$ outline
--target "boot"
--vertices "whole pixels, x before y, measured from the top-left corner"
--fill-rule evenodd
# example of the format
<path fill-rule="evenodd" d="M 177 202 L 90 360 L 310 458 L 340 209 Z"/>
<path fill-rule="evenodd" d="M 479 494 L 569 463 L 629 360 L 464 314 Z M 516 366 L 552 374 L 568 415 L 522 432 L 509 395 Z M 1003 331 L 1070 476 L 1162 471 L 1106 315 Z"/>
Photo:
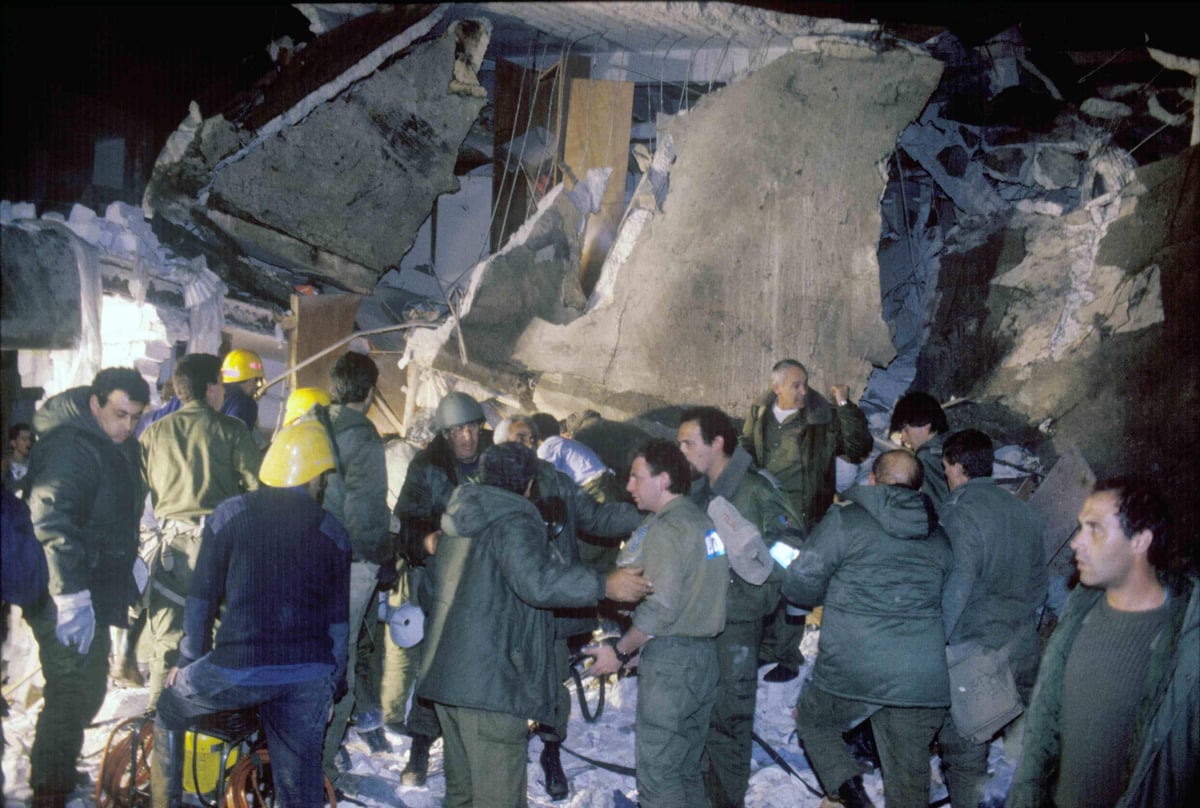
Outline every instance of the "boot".
<path fill-rule="evenodd" d="M 366 742 L 370 752 L 374 755 L 383 754 L 390 754 L 392 750 L 383 727 L 380 726 L 370 730 L 356 730 L 357 734 Z"/>
<path fill-rule="evenodd" d="M 429 758 L 429 752 L 433 739 L 424 735 L 413 735 L 409 758 L 401 774 L 401 784 L 411 786 L 425 786 L 427 777 Z"/>
<path fill-rule="evenodd" d="M 875 808 L 874 804 L 865 791 L 861 775 L 856 775 L 843 783 L 838 790 L 838 798 L 846 808 Z"/>
<path fill-rule="evenodd" d="M 779 663 L 764 675 L 763 680 L 770 683 L 779 683 L 791 681 L 798 676 L 798 669 L 781 663 Z"/>
<path fill-rule="evenodd" d="M 561 742 L 546 741 L 540 756 L 540 762 L 544 773 L 546 792 L 552 801 L 558 801 L 567 797 L 569 792 L 568 782 L 561 763 L 560 754 Z"/>
<path fill-rule="evenodd" d="M 146 683 L 134 659 L 125 658 L 114 661 L 110 668 L 110 676 L 116 684 L 131 687 L 144 687 Z"/>

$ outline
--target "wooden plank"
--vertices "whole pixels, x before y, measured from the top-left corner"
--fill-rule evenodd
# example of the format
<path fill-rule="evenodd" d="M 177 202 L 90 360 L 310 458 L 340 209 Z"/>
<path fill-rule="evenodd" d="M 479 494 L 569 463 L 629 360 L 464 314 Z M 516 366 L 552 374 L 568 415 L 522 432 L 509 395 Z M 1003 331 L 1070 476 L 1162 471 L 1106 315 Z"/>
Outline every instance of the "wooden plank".
<path fill-rule="evenodd" d="M 1041 484 L 1027 502 L 1043 521 L 1045 558 L 1051 567 L 1069 572 L 1069 552 L 1060 553 L 1076 528 L 1078 515 L 1084 501 L 1091 492 L 1096 480 L 1095 475 L 1076 445 L 1072 444 L 1051 469 Z"/>
<path fill-rule="evenodd" d="M 331 344 L 352 334 L 355 328 L 355 320 L 362 296 L 355 294 L 327 294 L 323 295 L 292 295 L 291 309 L 295 317 L 295 328 L 290 332 L 289 363 L 294 365 L 323 350 Z M 336 361 L 349 349 L 348 345 L 291 374 L 291 389 L 309 386 L 329 390 L 329 373 Z"/>
<path fill-rule="evenodd" d="M 572 77 L 589 75 L 590 63 L 586 57 L 570 56 L 564 61 L 559 61 L 542 70 L 531 69 L 500 59 L 496 63 L 496 77 L 494 143 L 497 159 L 493 173 L 493 201 L 496 211 L 492 224 L 491 251 L 497 252 L 509 237 L 524 224 L 527 215 L 547 189 L 554 186 L 559 180 L 555 170 L 559 166 L 549 167 L 549 173 L 538 177 L 527 177 L 520 167 L 511 164 L 506 172 L 504 160 L 500 159 L 501 147 L 528 130 L 543 127 L 557 136 L 561 150 L 565 88 L 565 82 Z"/>
<path fill-rule="evenodd" d="M 629 159 L 634 84 L 625 82 L 573 78 L 569 82 L 563 159 L 570 172 L 565 172 L 568 189 L 585 178 L 587 171 L 593 168 L 612 167 L 612 171 L 599 212 L 590 216 L 583 239 L 580 278 L 586 295 L 594 287 L 624 212 L 627 168 Z"/>

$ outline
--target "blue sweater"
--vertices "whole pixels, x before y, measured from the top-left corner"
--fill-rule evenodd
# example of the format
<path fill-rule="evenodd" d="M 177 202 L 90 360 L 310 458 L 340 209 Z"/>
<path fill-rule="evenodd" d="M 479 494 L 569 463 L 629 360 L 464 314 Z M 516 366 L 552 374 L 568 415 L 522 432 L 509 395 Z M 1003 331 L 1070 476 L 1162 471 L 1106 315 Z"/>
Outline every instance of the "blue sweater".
<path fill-rule="evenodd" d="M 210 651 L 213 624 L 222 599 L 226 607 L 209 660 L 213 665 L 235 669 L 281 667 L 333 666 L 336 683 L 343 674 L 347 657 L 350 545 L 345 529 L 302 489 L 265 488 L 227 499 L 216 508 L 206 522 L 185 611 L 185 635 L 180 644 L 180 668 Z"/>

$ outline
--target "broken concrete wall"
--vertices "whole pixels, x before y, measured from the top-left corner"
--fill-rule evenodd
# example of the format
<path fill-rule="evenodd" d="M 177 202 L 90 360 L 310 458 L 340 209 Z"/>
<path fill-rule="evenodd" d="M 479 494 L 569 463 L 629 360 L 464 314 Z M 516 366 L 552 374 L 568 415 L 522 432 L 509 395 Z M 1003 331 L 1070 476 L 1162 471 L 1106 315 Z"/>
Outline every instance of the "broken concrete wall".
<path fill-rule="evenodd" d="M 180 224 L 206 227 L 236 242 L 250 257 L 303 274 L 310 274 L 352 291 L 369 292 L 384 272 L 401 261 L 437 195 L 459 188 L 453 173 L 459 147 L 483 105 L 485 92 L 475 79 L 491 31 L 486 23 L 461 21 L 439 37 L 412 42 L 401 35 L 372 52 L 346 74 L 354 80 L 327 100 L 316 90 L 312 108 L 294 116 L 285 114 L 257 132 L 243 129 L 219 116 L 202 121 L 196 109 L 168 144 L 147 190 L 145 207 Z"/>
<path fill-rule="evenodd" d="M 1194 335 L 1200 248 L 1200 149 L 1193 147 L 1180 155 L 1126 173 L 1120 185 L 1064 216 L 1018 211 L 999 229 L 977 232 L 973 248 L 964 248 L 962 233 L 942 259 L 939 308 L 929 343 L 922 352 L 916 386 L 944 399 L 966 396 L 1008 413 L 1010 425 L 1035 424 L 1041 427 L 1040 455 L 1049 463 L 1075 444 L 1099 476 L 1143 472 L 1162 482 L 1183 536 L 1194 536 L 1200 521 L 1195 495 L 1200 479 L 1193 460 L 1200 448 L 1196 419 L 1200 408 L 1200 348 Z"/>
<path fill-rule="evenodd" d="M 605 412 L 634 415 L 653 406 L 691 401 L 711 403 L 739 413 L 765 388 L 772 363 L 790 355 L 810 365 L 814 387 L 847 382 L 861 391 L 872 363 L 885 364 L 893 354 L 879 311 L 879 276 L 874 254 L 880 227 L 878 200 L 884 183 L 877 165 L 890 154 L 899 132 L 919 113 L 941 73 L 938 61 L 904 50 L 875 52 L 862 45 L 827 46 L 814 52 L 789 54 L 739 83 L 711 95 L 685 115 L 663 123 L 677 153 L 663 210 L 647 223 L 612 286 L 612 303 L 564 326 L 536 320 L 522 334 L 515 356 L 540 381 L 534 396 L 554 397 L 558 411 L 593 405 Z"/>
<path fill-rule="evenodd" d="M 577 275 L 580 259 L 581 206 L 587 204 L 578 201 L 560 184 L 547 192 L 530 218 L 510 239 L 503 249 L 480 264 L 474 271 L 457 319 L 453 317 L 434 330 L 412 332 L 407 341 L 404 365 L 411 361 L 423 367 L 434 367 L 517 396 L 528 395 L 527 368 L 512 358 L 520 338 L 533 322 L 566 323 L 582 314 L 586 302 Z"/>

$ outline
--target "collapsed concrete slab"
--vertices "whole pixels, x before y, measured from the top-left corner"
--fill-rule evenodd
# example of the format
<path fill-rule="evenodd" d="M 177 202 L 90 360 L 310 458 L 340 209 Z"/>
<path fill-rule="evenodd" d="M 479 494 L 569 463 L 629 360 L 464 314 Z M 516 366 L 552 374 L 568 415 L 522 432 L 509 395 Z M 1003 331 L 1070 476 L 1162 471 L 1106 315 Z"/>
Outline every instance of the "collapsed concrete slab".
<path fill-rule="evenodd" d="M 454 22 L 441 37 L 417 39 L 433 22 L 427 17 L 418 30 L 401 33 L 378 47 L 338 77 L 309 94 L 298 106 L 251 131 L 217 116 L 202 120 L 196 108 L 168 143 L 146 192 L 146 209 L 180 224 L 209 230 L 222 239 L 232 239 L 249 257 L 358 292 L 371 292 L 380 277 L 408 251 L 436 196 L 459 188 L 453 173 L 460 146 L 483 106 L 486 94 L 476 78 L 491 33 L 487 22 Z M 305 53 L 320 47 L 320 39 Z"/>
<path fill-rule="evenodd" d="M 884 364 L 894 355 L 879 310 L 879 274 L 874 253 L 880 230 L 878 203 L 883 181 L 877 164 L 888 156 L 900 131 L 916 116 L 939 78 L 941 65 L 922 54 L 836 42 L 786 56 L 739 83 L 707 97 L 698 107 L 660 126 L 658 153 L 642 156 L 648 171 L 625 217 L 586 314 L 572 299 L 578 228 L 567 203 L 546 198 L 537 214 L 497 257 L 478 269 L 455 326 L 412 336 L 408 358 L 501 389 L 532 388 L 532 405 L 561 414 L 593 406 L 624 419 L 685 401 L 711 403 L 740 412 L 762 391 L 774 362 L 789 355 L 812 365 L 814 386 L 847 382 L 861 389 L 872 364 Z"/>
<path fill-rule="evenodd" d="M 814 52 L 789 54 L 746 79 L 705 98 L 696 108 L 659 126 L 677 154 L 661 213 L 636 217 L 641 232 L 611 284 L 611 302 L 564 326 L 535 319 L 521 336 L 514 356 L 539 378 L 534 398 L 554 399 L 558 411 L 592 406 L 617 415 L 632 416 L 652 407 L 689 401 L 711 403 L 739 413 L 764 389 L 772 363 L 790 355 L 810 365 L 814 387 L 847 382 L 861 390 L 872 364 L 885 364 L 894 353 L 879 313 L 879 275 L 874 252 L 880 233 L 878 201 L 884 183 L 877 165 L 892 152 L 899 132 L 916 117 L 940 77 L 941 64 L 926 56 L 904 50 L 874 51 L 863 45 L 827 44 Z"/>

